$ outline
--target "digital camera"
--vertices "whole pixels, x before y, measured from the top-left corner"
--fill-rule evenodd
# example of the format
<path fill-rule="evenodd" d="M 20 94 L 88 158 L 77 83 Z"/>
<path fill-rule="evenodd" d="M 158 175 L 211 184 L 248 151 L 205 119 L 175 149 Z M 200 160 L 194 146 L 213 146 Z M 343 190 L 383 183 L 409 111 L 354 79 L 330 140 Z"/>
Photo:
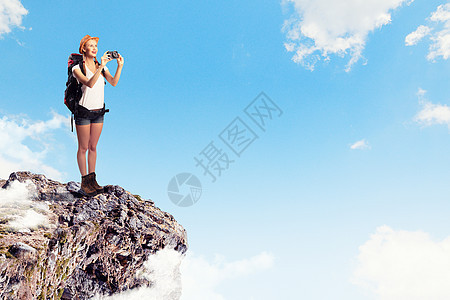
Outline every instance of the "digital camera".
<path fill-rule="evenodd" d="M 119 58 L 119 53 L 116 51 L 107 51 L 107 55 L 109 55 L 112 59 L 116 59 Z"/>

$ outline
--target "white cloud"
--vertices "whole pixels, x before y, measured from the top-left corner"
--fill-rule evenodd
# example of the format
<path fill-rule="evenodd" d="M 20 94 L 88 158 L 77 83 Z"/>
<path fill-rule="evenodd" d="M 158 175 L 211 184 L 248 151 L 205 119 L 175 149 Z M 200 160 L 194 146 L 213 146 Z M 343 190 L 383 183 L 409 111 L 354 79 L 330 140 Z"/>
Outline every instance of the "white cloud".
<path fill-rule="evenodd" d="M 358 150 L 369 149 L 371 148 L 367 141 L 365 139 L 361 139 L 363 140 L 360 140 L 351 145 L 350 148 L 353 150 L 360 149 Z"/>
<path fill-rule="evenodd" d="M 185 257 L 176 251 L 171 249 L 165 248 L 150 256 L 144 267 L 143 272 L 140 276 L 156 279 L 152 288 L 142 288 L 135 290 L 129 291 L 110 297 L 101 297 L 97 296 L 93 299 L 124 300 L 159 299 L 171 300 L 180 299 L 180 278 L 182 289 L 181 300 L 226 300 L 225 296 L 217 291 L 221 284 L 226 281 L 240 280 L 240 279 L 260 271 L 266 270 L 272 267 L 274 259 L 272 255 L 264 252 L 250 258 L 231 262 L 226 262 L 223 256 L 217 256 L 212 263 L 201 257 L 197 257 L 188 251 Z M 180 270 L 181 274 L 177 271 Z"/>
<path fill-rule="evenodd" d="M 8 178 L 9 174 L 15 171 L 26 170 L 36 173 L 43 173 L 48 177 L 57 180 L 61 180 L 62 174 L 57 170 L 43 162 L 52 146 L 50 142 L 51 138 L 49 132 L 59 128 L 64 124 L 69 124 L 68 118 L 53 112 L 53 118 L 47 121 L 34 121 L 18 116 L 3 116 L 0 120 L 0 178 Z M 37 149 L 32 149 L 28 144 L 33 142 Z"/>
<path fill-rule="evenodd" d="M 429 126 L 435 124 L 445 124 L 450 125 L 450 107 L 446 105 L 435 104 L 428 102 L 423 104 L 423 108 L 415 117 L 415 121 L 423 124 Z"/>
<path fill-rule="evenodd" d="M 419 99 L 419 101 L 423 101 L 424 99 L 425 93 L 426 95 L 426 90 L 423 89 L 419 87 L 417 93 L 417 95 Z"/>
<path fill-rule="evenodd" d="M 28 11 L 23 7 L 22 3 L 18 0 L 0 0 L 0 39 L 2 35 L 11 32 L 12 28 L 15 27 L 23 28 L 21 25 L 23 16 L 27 15 Z"/>
<path fill-rule="evenodd" d="M 286 7 L 293 2 L 295 11 L 291 18 L 284 22 L 282 29 L 286 34 L 287 41 L 284 45 L 288 52 L 295 52 L 292 61 L 301 64 L 312 71 L 317 61 L 322 59 L 326 61 L 330 59 L 330 54 L 336 54 L 341 57 L 351 55 L 346 68 L 348 72 L 353 65 L 362 58 L 362 53 L 369 33 L 391 22 L 391 11 L 404 4 L 409 4 L 413 0 L 343 0 L 339 1 L 331 0 L 283 0 L 282 5 Z"/>
<path fill-rule="evenodd" d="M 400 230 L 394 230 L 387 226 L 380 226 L 366 243 L 359 247 L 358 264 L 354 272 L 351 282 L 369 291 L 382 300 L 419 300 L 431 299 L 436 300 L 450 299 L 450 243 L 450 236 L 441 241 L 433 241 L 428 234 L 420 231 L 413 232 Z"/>
<path fill-rule="evenodd" d="M 6 189 L 0 189 L 0 219 L 2 223 L 4 223 L 7 229 L 13 231 L 28 232 L 31 230 L 38 229 L 38 227 L 48 227 L 49 222 L 47 216 L 46 216 L 49 211 L 48 205 L 44 202 L 32 200 L 37 196 L 34 184 L 30 181 L 23 183 L 14 180 Z"/>
<path fill-rule="evenodd" d="M 250 258 L 232 262 L 226 262 L 223 256 L 216 256 L 215 260 L 212 264 L 202 257 L 188 256 L 182 265 L 183 293 L 181 300 L 222 300 L 226 298 L 217 291 L 221 283 L 228 280 L 238 280 L 243 277 L 248 276 L 257 272 L 269 269 L 273 266 L 274 258 L 271 254 L 264 252 Z"/>
<path fill-rule="evenodd" d="M 408 46 L 416 45 L 419 41 L 429 34 L 431 30 L 429 27 L 422 25 L 420 25 L 417 29 L 417 30 L 409 34 L 405 39 L 405 44 Z"/>
<path fill-rule="evenodd" d="M 416 122 L 425 126 L 430 126 L 436 124 L 446 124 L 450 127 L 450 107 L 446 105 L 434 104 L 428 101 L 425 97 L 426 91 L 419 88 L 417 95 L 419 99 L 419 104 L 423 107 L 416 115 L 413 120 Z"/>
<path fill-rule="evenodd" d="M 143 287 L 131 290 L 111 296 L 104 296 L 96 295 L 91 299 L 96 300 L 102 299 L 103 300 L 130 300 L 153 299 L 178 300 L 181 295 L 181 284 L 180 265 L 183 260 L 183 255 L 176 251 L 167 247 L 149 256 L 148 260 L 144 263 L 144 267 L 135 275 L 139 278 L 142 277 L 151 280 L 153 284 L 151 288 L 147 288 Z"/>
<path fill-rule="evenodd" d="M 447 4 L 439 5 L 436 10 L 432 13 L 428 19 L 428 26 L 420 25 L 417 30 L 409 34 L 405 39 L 405 44 L 409 46 L 417 44 L 422 38 L 428 35 L 431 42 L 428 54 L 427 59 L 434 62 L 439 56 L 446 60 L 450 57 L 450 3 Z"/>

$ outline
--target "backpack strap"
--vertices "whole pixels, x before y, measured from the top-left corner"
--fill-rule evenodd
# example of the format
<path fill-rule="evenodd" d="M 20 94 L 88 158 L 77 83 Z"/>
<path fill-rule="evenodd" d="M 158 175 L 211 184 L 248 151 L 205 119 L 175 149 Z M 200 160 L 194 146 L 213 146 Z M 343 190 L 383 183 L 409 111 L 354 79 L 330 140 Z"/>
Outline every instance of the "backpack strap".
<path fill-rule="evenodd" d="M 82 60 L 82 62 L 81 60 L 79 64 L 80 68 L 80 69 L 83 75 L 86 76 L 86 74 L 84 60 Z"/>
<path fill-rule="evenodd" d="M 84 60 L 83 60 L 79 62 L 80 68 L 84 76 L 86 76 L 86 74 Z M 104 68 L 103 70 L 102 68 L 102 72 L 104 79 L 106 79 L 105 72 Z M 100 64 L 96 59 L 95 62 L 97 66 L 100 65 Z M 105 84 L 106 86 L 106 81 Z"/>
<path fill-rule="evenodd" d="M 83 60 L 79 62 L 79 65 L 82 72 L 85 77 L 86 75 L 84 60 Z M 104 78 L 106 78 L 105 74 L 105 70 L 103 69 L 102 68 L 102 73 Z M 96 60 L 97 65 L 99 65 L 99 64 Z"/>

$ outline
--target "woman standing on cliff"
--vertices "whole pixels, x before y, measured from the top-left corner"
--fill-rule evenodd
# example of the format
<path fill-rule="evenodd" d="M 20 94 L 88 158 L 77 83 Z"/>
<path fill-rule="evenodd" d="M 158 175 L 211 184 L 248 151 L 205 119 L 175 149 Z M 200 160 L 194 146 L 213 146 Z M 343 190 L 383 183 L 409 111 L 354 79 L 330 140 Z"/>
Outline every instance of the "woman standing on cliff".
<path fill-rule="evenodd" d="M 80 41 L 79 53 L 83 55 L 83 64 L 75 65 L 72 70 L 74 76 L 82 86 L 82 96 L 79 102 L 78 108 L 78 112 L 75 116 L 75 120 L 78 143 L 77 160 L 79 169 L 82 177 L 81 188 L 83 192 L 90 196 L 103 192 L 103 188 L 97 183 L 96 178 L 95 169 L 97 154 L 96 148 L 102 130 L 105 110 L 104 107 L 104 77 L 112 86 L 116 86 L 119 80 L 124 62 L 124 58 L 119 54 L 117 61 L 118 65 L 114 76 L 111 75 L 106 64 L 113 59 L 106 51 L 101 58 L 101 63 L 97 62 L 96 55 L 98 50 L 97 45 L 99 38 L 86 35 Z M 86 152 L 88 152 L 87 158 L 88 168 L 88 172 L 86 166 Z M 83 66 L 83 71 L 79 68 Z"/>

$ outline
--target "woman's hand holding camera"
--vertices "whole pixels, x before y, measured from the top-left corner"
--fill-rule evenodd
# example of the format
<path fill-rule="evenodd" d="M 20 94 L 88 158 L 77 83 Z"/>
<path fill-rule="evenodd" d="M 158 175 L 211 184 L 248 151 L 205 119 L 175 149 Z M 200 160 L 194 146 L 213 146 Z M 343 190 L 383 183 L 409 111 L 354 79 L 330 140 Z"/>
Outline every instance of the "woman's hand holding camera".
<path fill-rule="evenodd" d="M 124 59 L 119 53 L 119 57 L 117 59 L 118 66 L 122 67 L 124 63 Z"/>
<path fill-rule="evenodd" d="M 106 66 L 107 62 L 111 61 L 113 59 L 108 55 L 108 51 L 106 51 L 101 58 L 101 64 L 103 67 Z"/>
<path fill-rule="evenodd" d="M 114 59 L 117 59 L 118 66 L 122 67 L 124 63 L 124 58 L 116 51 L 106 51 L 102 57 L 101 58 L 101 64 L 102 66 L 106 66 L 107 65 L 105 64 Z"/>
<path fill-rule="evenodd" d="M 114 59 L 117 59 L 118 66 L 114 76 L 111 75 L 107 69 L 104 73 L 105 78 L 112 86 L 116 86 L 119 80 L 121 72 L 124 62 L 124 58 L 116 51 L 108 51 L 104 53 L 104 54 L 101 58 L 101 64 L 102 68 L 104 68 L 108 62 Z"/>

